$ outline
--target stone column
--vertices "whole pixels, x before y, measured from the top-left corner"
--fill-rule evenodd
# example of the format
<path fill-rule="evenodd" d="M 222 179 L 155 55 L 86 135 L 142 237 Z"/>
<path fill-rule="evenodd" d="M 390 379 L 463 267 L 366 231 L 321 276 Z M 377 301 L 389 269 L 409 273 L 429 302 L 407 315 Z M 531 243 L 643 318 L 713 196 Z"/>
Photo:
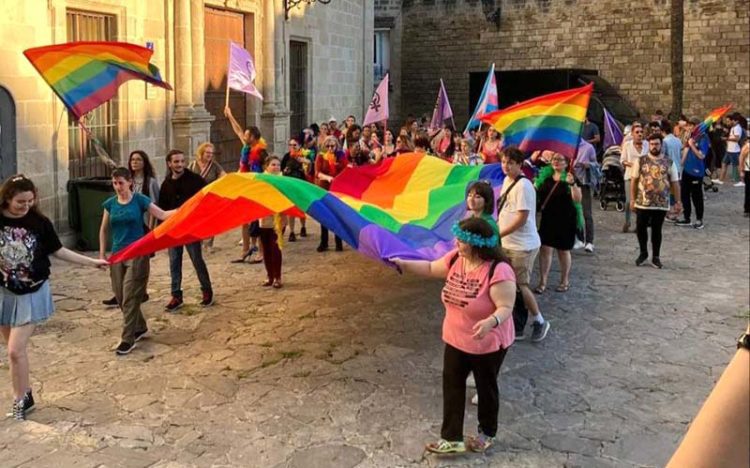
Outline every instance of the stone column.
<path fill-rule="evenodd" d="M 176 83 L 175 87 L 176 99 L 175 111 L 172 118 L 173 130 L 173 144 L 176 149 L 183 150 L 188 159 L 191 158 L 199 144 L 210 139 L 210 127 L 214 117 L 205 110 L 205 76 L 204 9 L 203 0 L 175 0 L 175 53 Z"/>
<path fill-rule="evenodd" d="M 261 116 L 261 131 L 269 146 L 269 150 L 274 153 L 283 152 L 289 133 L 289 120 L 290 112 L 286 109 L 284 95 L 284 81 L 288 77 L 282 66 L 286 49 L 286 40 L 284 36 L 284 19 L 283 2 L 269 1 L 263 1 L 263 26 L 262 30 L 263 46 L 263 87 L 262 91 L 264 98 Z"/>
<path fill-rule="evenodd" d="M 174 43 L 175 63 L 175 94 L 176 112 L 190 113 L 188 108 L 192 107 L 192 72 L 191 68 L 192 56 L 190 34 L 191 36 L 190 17 L 190 0 L 177 0 L 175 4 L 175 9 L 174 13 L 175 19 Z"/>
<path fill-rule="evenodd" d="M 191 33 L 192 61 L 192 101 L 194 106 L 197 111 L 201 109 L 205 110 L 205 9 L 203 0 L 190 0 Z"/>

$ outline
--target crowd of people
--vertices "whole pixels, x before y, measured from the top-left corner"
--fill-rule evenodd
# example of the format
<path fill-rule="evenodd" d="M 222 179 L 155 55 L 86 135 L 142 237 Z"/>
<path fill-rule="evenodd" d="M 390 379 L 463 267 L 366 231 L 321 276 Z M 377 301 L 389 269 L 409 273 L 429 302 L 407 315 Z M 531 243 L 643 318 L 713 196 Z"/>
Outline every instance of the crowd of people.
<path fill-rule="evenodd" d="M 425 129 L 425 122 L 410 118 L 395 134 L 376 125 L 362 127 L 349 115 L 340 129 L 335 118 L 310 126 L 288 140 L 288 151 L 282 156 L 271 155 L 258 127 L 241 128 L 227 107 L 225 113 L 242 145 L 237 170 L 304 179 L 326 190 L 346 167 L 375 164 L 404 153 L 425 153 L 457 165 L 501 164 L 505 177 L 496 199 L 493 187 L 486 181 L 473 182 L 466 192 L 466 217 L 452 226 L 457 248 L 431 263 L 392 258 L 392 262 L 406 271 L 446 279 L 442 297 L 446 312 L 443 328 L 445 347 L 443 381 L 444 408 L 441 438 L 426 449 L 440 454 L 466 451 L 462 435 L 467 376 L 472 375 L 476 385 L 480 427 L 477 435 L 469 439 L 468 449 L 482 452 L 492 445 L 497 428 L 498 396 L 497 377 L 508 348 L 517 340 L 543 341 L 551 328 L 535 297 L 546 292 L 553 255 L 556 251 L 561 273 L 555 292 L 563 294 L 571 288 L 572 249 L 594 252 L 593 199 L 600 188 L 602 153 L 600 132 L 595 124 L 586 120 L 577 153 L 573 158 L 549 150 L 528 154 L 513 146 L 505 146 L 501 135 L 492 127 L 460 134 L 448 124 L 439 129 Z M 8 346 L 16 419 L 22 419 L 34 407 L 26 348 L 35 326 L 54 313 L 49 284 L 50 254 L 71 262 L 103 268 L 107 266 L 107 244 L 115 254 L 135 242 L 174 212 L 207 184 L 227 175 L 214 157 L 216 148 L 209 142 L 200 144 L 191 162 L 180 149 L 166 154 L 167 173 L 160 185 L 147 153 L 139 150 L 130 153 L 127 167 L 116 168 L 110 173 L 115 194 L 104 203 L 97 260 L 64 249 L 51 223 L 38 209 L 36 186 L 22 174 L 7 179 L 0 190 L 1 213 L 0 266 L 2 272 L 0 330 Z M 699 120 L 682 118 L 674 125 L 656 113 L 647 125 L 636 121 L 626 127 L 622 146 L 616 148 L 622 168 L 625 232 L 629 232 L 633 211 L 640 254 L 634 262 L 639 266 L 649 259 L 649 228 L 652 266 L 661 268 L 662 225 L 669 218 L 678 226 L 704 227 L 703 187 L 711 171 L 719 171 L 718 184 L 740 167 L 745 181 L 745 217 L 749 214 L 750 151 L 744 117 L 735 112 L 705 135 L 691 136 Z M 148 299 L 149 255 L 109 266 L 113 297 L 102 302 L 123 310 L 123 328 L 116 354 L 126 356 L 149 331 L 140 305 Z M 308 234 L 304 217 L 297 232 L 296 221 L 276 213 L 243 227 L 239 263 L 264 263 L 267 274 L 263 286 L 282 289 L 282 246 Z M 213 239 L 169 249 L 170 297 L 164 309 L 175 313 L 183 304 L 182 277 L 183 251 L 187 251 L 201 287 L 201 306 L 208 307 L 215 301 L 212 284 L 203 253 L 212 249 Z M 329 230 L 321 225 L 318 253 L 329 249 Z M 532 289 L 532 273 L 538 263 L 540 279 Z M 335 235 L 335 250 L 343 250 L 342 239 Z M 526 336 L 527 317 L 531 317 L 531 332 Z M 696 223 L 690 223 L 694 206 Z"/>

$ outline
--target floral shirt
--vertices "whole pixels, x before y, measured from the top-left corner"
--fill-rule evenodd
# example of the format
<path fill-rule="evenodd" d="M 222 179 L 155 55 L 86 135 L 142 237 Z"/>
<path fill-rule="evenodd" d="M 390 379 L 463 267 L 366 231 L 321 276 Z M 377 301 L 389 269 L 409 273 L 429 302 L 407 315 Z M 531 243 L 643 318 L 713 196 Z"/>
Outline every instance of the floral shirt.
<path fill-rule="evenodd" d="M 635 203 L 636 208 L 640 209 L 659 210 L 668 211 L 670 198 L 670 184 L 678 180 L 678 174 L 675 166 L 671 160 L 662 156 L 657 158 L 650 156 L 642 156 L 634 162 L 633 170 L 633 174 L 637 174 L 638 182 Z"/>

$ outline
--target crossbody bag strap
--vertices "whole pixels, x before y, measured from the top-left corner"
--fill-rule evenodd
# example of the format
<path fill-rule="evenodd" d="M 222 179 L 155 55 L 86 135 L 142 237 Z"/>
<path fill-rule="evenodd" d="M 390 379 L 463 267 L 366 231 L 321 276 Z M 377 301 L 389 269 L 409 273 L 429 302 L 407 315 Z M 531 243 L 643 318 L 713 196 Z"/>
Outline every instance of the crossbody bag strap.
<path fill-rule="evenodd" d="M 561 181 L 556 181 L 556 182 L 553 187 L 548 194 L 542 205 L 541 204 L 540 212 L 543 211 L 560 182 Z"/>
<path fill-rule="evenodd" d="M 515 179 L 508 189 L 501 197 L 498 203 L 497 215 L 498 214 L 499 215 L 507 200 L 509 194 L 515 186 L 520 180 L 524 178 L 524 176 L 519 176 L 519 177 Z"/>

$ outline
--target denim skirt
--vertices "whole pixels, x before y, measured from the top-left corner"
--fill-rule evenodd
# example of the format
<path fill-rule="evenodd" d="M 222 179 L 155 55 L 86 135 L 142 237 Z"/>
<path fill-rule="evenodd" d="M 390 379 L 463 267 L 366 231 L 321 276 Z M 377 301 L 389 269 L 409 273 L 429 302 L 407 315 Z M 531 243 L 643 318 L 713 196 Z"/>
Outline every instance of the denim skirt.
<path fill-rule="evenodd" d="M 29 324 L 36 324 L 46 321 L 54 312 L 54 306 L 49 281 L 45 281 L 39 289 L 32 293 L 17 295 L 5 288 L 0 286 L 0 326 L 5 326 L 16 327 Z"/>

